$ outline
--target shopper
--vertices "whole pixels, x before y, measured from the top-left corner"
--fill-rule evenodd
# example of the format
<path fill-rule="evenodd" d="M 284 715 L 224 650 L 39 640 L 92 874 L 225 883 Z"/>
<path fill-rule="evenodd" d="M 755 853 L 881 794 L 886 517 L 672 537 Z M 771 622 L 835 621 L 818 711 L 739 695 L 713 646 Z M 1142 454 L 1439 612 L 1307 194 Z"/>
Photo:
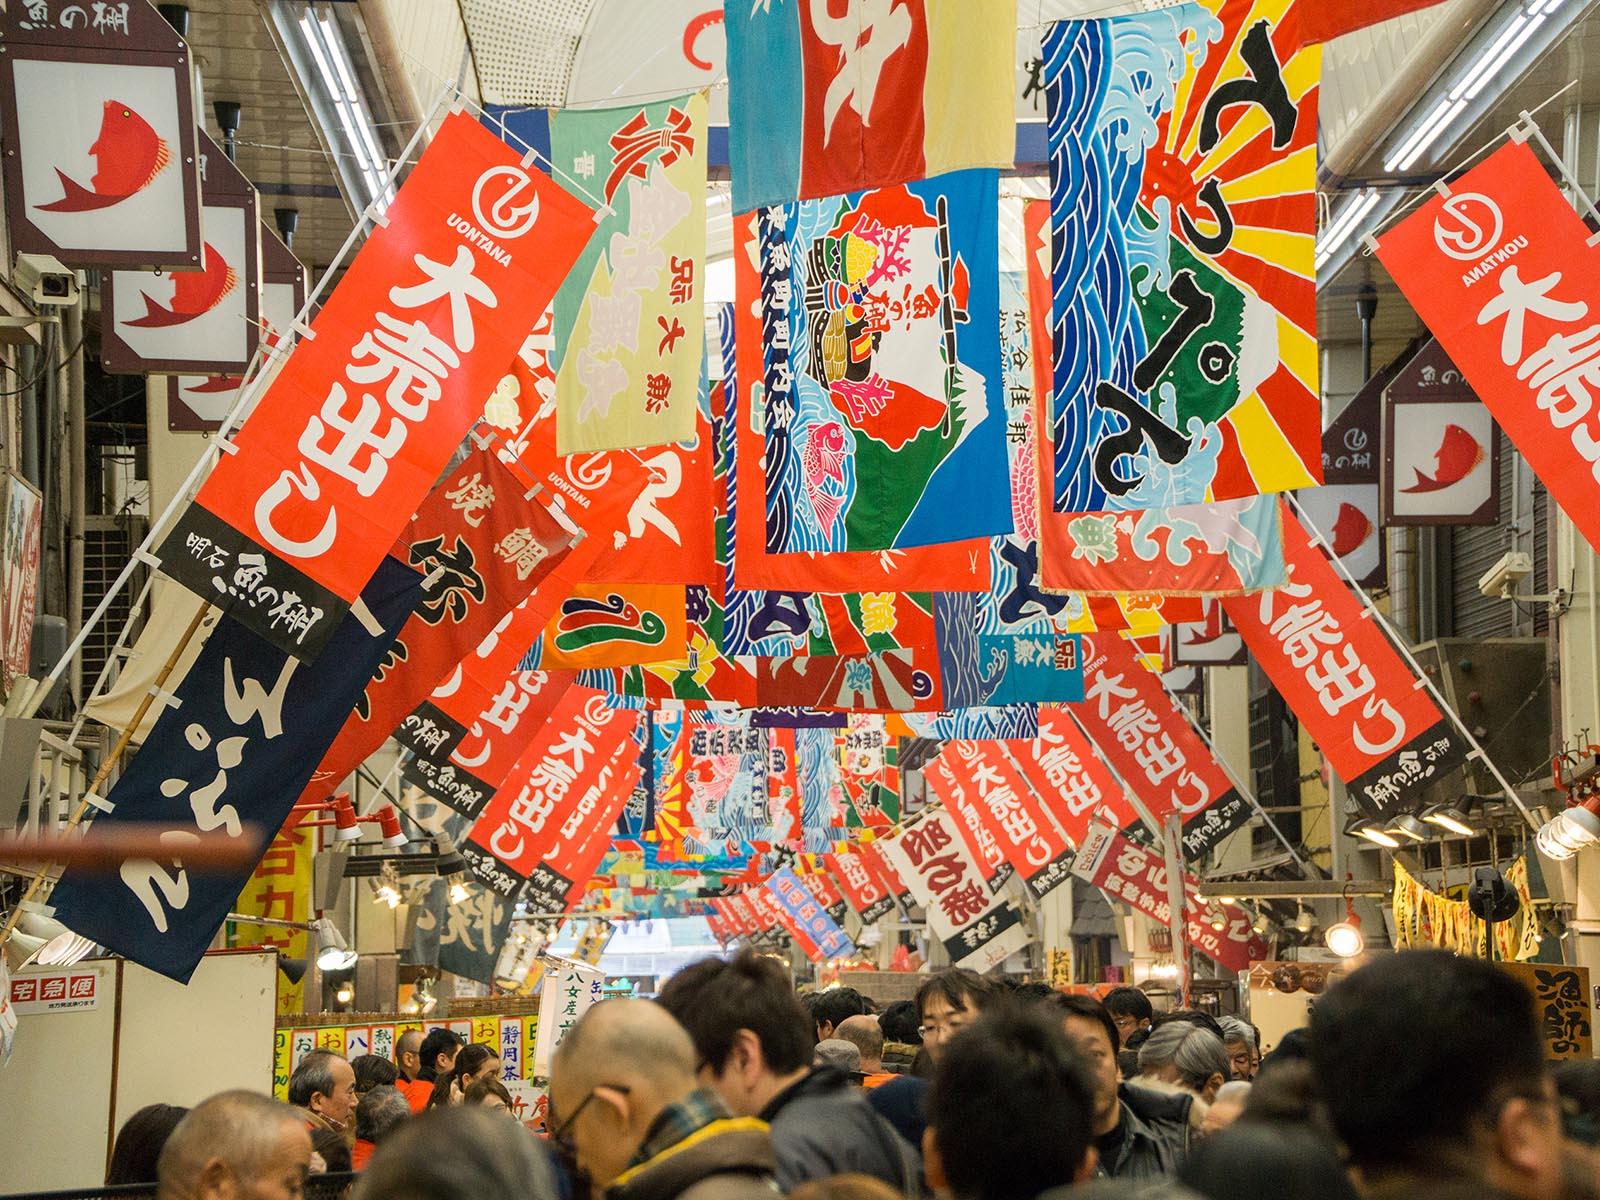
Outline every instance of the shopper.
<path fill-rule="evenodd" d="M 418 1030 L 408 1030 L 400 1034 L 395 1043 L 395 1063 L 399 1076 L 395 1085 L 406 1098 L 412 1112 L 420 1112 L 425 1108 L 432 1092 L 432 1081 L 423 1079 L 421 1075 L 423 1064 L 421 1052 L 424 1041 L 424 1034 Z"/>
<path fill-rule="evenodd" d="M 1253 1026 L 1235 1016 L 1222 1016 L 1218 1022 L 1223 1031 L 1223 1042 L 1230 1067 L 1231 1079 L 1248 1082 L 1253 1080 L 1259 1065 L 1258 1036 Z"/>
<path fill-rule="evenodd" d="M 817 994 L 811 1010 L 815 1025 L 816 1042 L 820 1042 L 837 1036 L 836 1031 L 838 1025 L 849 1018 L 865 1014 L 867 1010 L 866 1001 L 856 989 L 842 986 L 827 989 Z"/>
<path fill-rule="evenodd" d="M 252 1092 L 239 1090 L 220 1093 L 195 1106 L 177 1125 L 159 1156 L 157 1200 L 299 1200 L 312 1161 L 312 1142 L 301 1114 L 292 1107 Z"/>
<path fill-rule="evenodd" d="M 353 1169 L 353 1142 L 348 1142 L 343 1135 L 327 1128 L 310 1128 L 313 1150 L 311 1174 L 349 1174 Z"/>
<path fill-rule="evenodd" d="M 387 1140 L 412 1114 L 407 1097 L 393 1085 L 381 1085 L 372 1089 L 358 1100 L 355 1118 L 355 1141 L 352 1151 L 352 1167 L 355 1171 L 364 1169 L 377 1146 Z"/>
<path fill-rule="evenodd" d="M 480 1080 L 497 1077 L 500 1070 L 500 1062 L 496 1048 L 480 1043 L 474 1043 L 461 1048 L 455 1057 L 452 1068 L 437 1078 L 427 1104 L 429 1108 L 462 1104 L 467 1089 Z"/>
<path fill-rule="evenodd" d="M 454 1066 L 457 1055 L 466 1043 L 462 1036 L 444 1027 L 439 1027 L 430 1030 L 423 1039 L 419 1049 L 420 1066 L 416 1078 L 431 1085 L 442 1075 L 447 1074 Z"/>
<path fill-rule="evenodd" d="M 1223 1041 L 1204 1028 L 1184 1022 L 1171 1022 L 1156 1029 L 1138 1051 L 1140 1081 L 1173 1087 L 1189 1093 L 1208 1105 L 1215 1098 L 1217 1091 L 1230 1077 L 1230 1065 Z"/>
<path fill-rule="evenodd" d="M 302 1111 L 308 1127 L 326 1129 L 353 1140 L 353 1121 L 357 1100 L 354 1070 L 344 1056 L 326 1049 L 317 1049 L 309 1052 L 291 1074 L 288 1085 L 288 1101 Z"/>
<path fill-rule="evenodd" d="M 509 1091 L 498 1078 L 490 1077 L 480 1079 L 469 1086 L 464 1094 L 462 1103 L 466 1106 L 476 1106 L 507 1111 L 513 1110 L 513 1099 Z"/>
<path fill-rule="evenodd" d="M 129 1117 L 117 1134 L 104 1181 L 107 1186 L 134 1184 L 154 1184 L 157 1180 L 157 1165 L 161 1152 L 176 1126 L 190 1110 L 184 1107 L 162 1104 L 152 1104 L 139 1109 Z"/>
<path fill-rule="evenodd" d="M 1122 1043 L 1126 1043 L 1129 1037 L 1139 1029 L 1150 1029 L 1154 1016 L 1154 1008 L 1148 996 L 1141 989 L 1130 986 L 1121 986 L 1113 989 L 1105 995 L 1103 1002 L 1106 1011 L 1111 1015 Z"/>
<path fill-rule="evenodd" d="M 351 1059 L 350 1063 L 355 1075 L 355 1086 L 358 1097 L 364 1095 L 375 1087 L 385 1085 L 395 1085 L 399 1077 L 398 1069 L 392 1061 L 377 1055 L 365 1054 Z"/>
<path fill-rule="evenodd" d="M 1232 1126 L 1241 1116 L 1249 1099 L 1252 1083 L 1234 1080 L 1222 1085 L 1204 1115 L 1200 1130 L 1201 1134 L 1208 1137 Z"/>
<path fill-rule="evenodd" d="M 1358 1200 L 1356 1192 L 1331 1143 L 1305 1128 L 1281 1125 L 1239 1125 L 1204 1140 L 1179 1172 L 1181 1182 L 1207 1200 Z"/>
<path fill-rule="evenodd" d="M 1191 1140 L 1191 1112 L 1195 1098 L 1186 1093 L 1166 1094 L 1128 1083 L 1119 1084 L 1117 1065 L 1118 1037 L 1115 1023 L 1102 1004 L 1087 995 L 1063 994 L 1053 1002 L 1069 1039 L 1074 1043 L 1090 1074 L 1094 1087 L 1094 1130 L 1100 1174 L 1114 1178 L 1146 1178 L 1174 1172 L 1186 1156 Z"/>
<path fill-rule="evenodd" d="M 860 1055 L 859 1069 L 864 1076 L 865 1087 L 874 1087 L 895 1077 L 884 1071 L 882 1058 L 884 1043 L 884 1036 L 878 1018 L 863 1014 L 847 1018 L 834 1030 L 834 1036 L 838 1039 L 849 1042 L 856 1047 Z"/>
<path fill-rule="evenodd" d="M 1360 968 L 1326 991 L 1311 1013 L 1310 1059 L 1316 1086 L 1366 1195 L 1372 1199 L 1503 1195 L 1528 1200 L 1555 1200 L 1561 1193 L 1561 1112 L 1544 1063 L 1543 1046 L 1528 992 L 1519 980 L 1489 963 L 1431 950 L 1400 952 Z"/>
<path fill-rule="evenodd" d="M 929 1127 L 922 1144 L 928 1185 L 959 1200 L 1033 1200 L 1043 1192 L 1089 1179 L 1096 1165 L 1093 1145 L 1094 1085 L 1055 1014 L 1039 1007 L 1021 1008 L 1003 1004 L 949 1042 L 943 1054 L 928 1100 Z"/>
<path fill-rule="evenodd" d="M 870 1108 L 846 1075 L 831 1068 L 811 1068 L 812 1040 L 807 1014 L 789 985 L 786 971 L 773 960 L 744 951 L 730 961 L 711 959 L 692 964 L 673 976 L 660 992 L 660 1002 L 688 1031 L 701 1064 L 700 1078 L 714 1088 L 731 1111 L 770 1123 L 779 1185 L 788 1190 L 805 1181 L 845 1172 L 868 1174 L 910 1194 L 919 1188 L 919 1154 Z"/>
<path fill-rule="evenodd" d="M 908 1071 L 921 1047 L 920 1020 L 914 1000 L 904 1000 L 889 1004 L 877 1018 L 885 1041 L 883 1057 L 885 1069 L 901 1073 Z"/>
<path fill-rule="evenodd" d="M 430 1111 L 405 1123 L 376 1151 L 356 1187 L 352 1200 L 556 1200 L 554 1177 L 547 1154 L 539 1142 L 516 1123 L 480 1108 L 452 1107 Z"/>
<path fill-rule="evenodd" d="M 829 1038 L 818 1042 L 813 1054 L 813 1063 L 817 1066 L 831 1066 L 853 1077 L 854 1081 L 860 1082 L 860 1074 L 861 1054 L 859 1048 L 851 1042 L 838 1038 Z"/>
<path fill-rule="evenodd" d="M 647 1000 L 603 1001 L 590 1009 L 569 1033 L 553 1057 L 549 1095 L 551 1139 L 595 1188 L 615 1200 L 772 1200 L 777 1162 L 768 1128 L 759 1120 L 732 1117 L 714 1092 L 696 1085 L 697 1048 L 668 1012 Z"/>

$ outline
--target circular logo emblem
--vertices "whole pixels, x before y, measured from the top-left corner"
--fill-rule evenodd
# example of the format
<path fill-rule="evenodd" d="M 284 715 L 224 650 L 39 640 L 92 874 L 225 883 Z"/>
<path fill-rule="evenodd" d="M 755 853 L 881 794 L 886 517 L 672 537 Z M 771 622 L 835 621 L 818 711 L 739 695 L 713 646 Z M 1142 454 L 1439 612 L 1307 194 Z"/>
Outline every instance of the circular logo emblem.
<path fill-rule="evenodd" d="M 1502 214 L 1496 203 L 1488 197 L 1474 193 L 1460 193 L 1447 198 L 1440 216 L 1435 220 L 1434 235 L 1439 249 L 1449 257 L 1462 261 L 1479 259 L 1500 243 L 1503 230 Z"/>
<path fill-rule="evenodd" d="M 472 205 L 476 221 L 485 232 L 504 240 L 520 238 L 531 230 L 539 217 L 540 203 L 533 181 L 526 171 L 517 166 L 503 165 L 484 172 L 474 187 Z"/>

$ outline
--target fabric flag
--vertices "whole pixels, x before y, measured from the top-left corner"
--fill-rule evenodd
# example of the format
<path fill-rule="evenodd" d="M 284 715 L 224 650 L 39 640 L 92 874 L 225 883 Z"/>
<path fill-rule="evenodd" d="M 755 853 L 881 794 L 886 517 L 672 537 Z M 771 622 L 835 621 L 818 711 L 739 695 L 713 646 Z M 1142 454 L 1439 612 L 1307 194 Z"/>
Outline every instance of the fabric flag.
<path fill-rule="evenodd" d="M 683 780 L 687 792 L 685 837 L 710 849 L 724 849 L 732 854 L 749 855 L 754 842 L 772 842 L 772 823 L 767 795 L 768 761 L 767 731 L 733 726 L 704 726 L 690 729 Z"/>
<path fill-rule="evenodd" d="M 1053 340 L 1051 507 L 1060 513 L 1176 507 L 1302 488 L 1320 483 L 1321 406 L 1319 397 L 1314 264 L 1317 108 L 1321 49 L 1301 46 L 1300 10 L 1310 6 L 1283 0 L 1209 0 L 1133 15 L 1056 23 L 1042 45 L 1052 182 Z"/>
<path fill-rule="evenodd" d="M 1339 3 L 1313 3 L 1302 5 L 1302 37 L 1308 44 L 1326 42 L 1350 32 L 1439 4 L 1443 0 L 1339 0 Z"/>
<path fill-rule="evenodd" d="M 525 170 L 514 151 L 470 116 L 450 114 L 319 313 L 311 337 L 300 337 L 246 423 L 161 547 L 163 571 L 304 661 L 314 659 L 446 464 L 593 231 L 592 210 L 538 172 Z"/>
<path fill-rule="evenodd" d="M 583 682 L 618 697 L 655 704 L 670 699 L 690 708 L 703 708 L 712 704 L 749 708 L 756 706 L 756 682 L 752 660 L 739 660 L 720 652 L 724 614 L 709 588 L 692 585 L 684 590 L 687 650 L 681 656 L 637 666 L 582 673 Z"/>
<path fill-rule="evenodd" d="M 997 176 L 973 170 L 922 182 L 766 210 L 759 221 L 764 393 L 755 414 L 764 433 L 764 454 L 743 464 L 764 478 L 765 548 L 772 553 L 892 550 L 1012 532 L 999 346 Z"/>
<path fill-rule="evenodd" d="M 736 211 L 912 181 L 964 167 L 1010 168 L 1015 152 L 1015 62 L 1016 0 L 908 0 L 904 3 L 864 0 L 796 0 L 794 4 L 727 0 L 724 15 L 727 35 L 730 119 L 729 148 Z"/>
<path fill-rule="evenodd" d="M 885 832 L 899 821 L 898 770 L 891 781 L 889 757 L 892 752 L 885 730 L 885 719 L 879 714 L 850 713 L 847 717 L 847 726 L 834 734 L 840 763 L 840 779 L 846 807 L 845 824 L 847 829 L 869 828 Z"/>
<path fill-rule="evenodd" d="M 984 590 L 988 585 L 986 538 L 904 549 L 889 554 L 873 551 L 773 554 L 766 549 L 764 476 L 757 467 L 765 448 L 754 413 L 765 388 L 758 219 L 738 216 L 734 221 L 735 239 L 734 269 L 737 303 L 719 313 L 719 331 L 723 340 L 724 407 L 737 415 L 729 424 L 731 440 L 718 451 L 732 460 L 718 467 L 735 480 L 736 492 L 729 497 L 737 521 L 730 528 L 730 554 L 737 588 L 832 593 Z"/>
<path fill-rule="evenodd" d="M 404 540 L 404 560 L 425 574 L 424 596 L 307 784 L 305 801 L 320 802 L 383 742 L 452 670 L 492 633 L 499 621 L 548 577 L 574 542 L 576 532 L 560 509 L 525 499 L 526 486 L 488 449 L 475 446 L 460 466 L 429 494 L 411 523 Z"/>
<path fill-rule="evenodd" d="M 551 118 L 551 161 L 610 208 L 602 211 L 599 228 L 555 297 L 559 447 L 562 454 L 687 442 L 695 437 L 695 404 L 704 349 L 705 198 L 707 185 L 706 96 L 701 94 L 616 109 L 556 111 Z"/>
<path fill-rule="evenodd" d="M 1007 899 L 991 893 L 984 883 L 982 869 L 955 828 L 960 821 L 952 813 L 935 809 L 924 813 L 894 837 L 874 843 L 904 881 L 912 897 L 925 909 L 929 926 L 941 940 L 953 965 L 984 972 L 1028 944 L 1031 939 L 1018 911 Z"/>
<path fill-rule="evenodd" d="M 977 816 L 1034 898 L 1039 899 L 1072 880 L 1072 852 L 1063 833 L 996 741 L 952 741 L 940 755 L 949 771 L 960 779 L 968 796 L 972 797 Z"/>
<path fill-rule="evenodd" d="M 1161 854 L 1129 839 L 1107 825 L 1093 824 L 1079 851 L 1074 868 L 1079 877 L 1100 888 L 1107 897 L 1127 905 L 1163 926 L 1170 921 L 1166 864 Z M 1264 939 L 1253 932 L 1251 915 L 1236 904 L 1203 897 L 1197 879 L 1185 871 L 1183 879 L 1185 925 L 1190 943 L 1220 966 L 1241 973 L 1266 957 L 1270 949 Z"/>
<path fill-rule="evenodd" d="M 915 736 L 940 740 L 963 739 L 1027 739 L 1037 736 L 1039 705 L 1023 704 L 1003 707 L 976 708 L 934 713 L 908 713 L 900 715 Z"/>
<path fill-rule="evenodd" d="M 923 774 L 931 794 L 954 819 L 953 824 L 991 891 L 1000 892 L 1014 873 L 999 839 L 979 814 L 975 793 L 966 774 L 954 764 L 953 756 L 942 753 L 923 767 Z"/>
<path fill-rule="evenodd" d="M 854 657 L 820 656 L 756 660 L 756 699 L 763 707 L 789 707 L 862 712 L 934 711 L 941 707 L 936 655 L 919 656 L 910 651 L 900 650 Z"/>
<path fill-rule="evenodd" d="M 1593 273 L 1600 256 L 1590 241 L 1590 231 L 1527 143 L 1513 139 L 1379 239 L 1378 254 L 1421 317 L 1561 507 L 1593 547 L 1600 548 L 1600 426 L 1592 405 L 1600 353 L 1596 314 L 1600 312 L 1600 284 Z"/>
<path fill-rule="evenodd" d="M 879 882 L 890 897 L 899 898 L 907 895 L 908 890 L 903 880 L 883 852 L 880 843 L 874 842 L 861 844 L 855 851 L 875 879 Z"/>
<path fill-rule="evenodd" d="M 685 588 L 680 585 L 609 585 L 581 584 L 559 606 L 540 642 L 524 660 L 524 668 L 563 670 L 625 666 L 682 658 L 687 646 Z"/>
<path fill-rule="evenodd" d="M 894 909 L 894 899 L 888 888 L 874 872 L 863 855 L 858 851 L 846 850 L 825 855 L 825 861 L 850 905 L 856 912 L 864 926 L 870 926 Z"/>
<path fill-rule="evenodd" d="M 1283 589 L 1254 597 L 1223 600 L 1223 608 L 1255 658 L 1359 804 L 1369 814 L 1386 817 L 1415 807 L 1422 788 L 1463 764 L 1471 749 L 1360 601 L 1297 519 L 1286 510 L 1284 520 L 1289 582 Z"/>
<path fill-rule="evenodd" d="M 1085 733 L 1158 824 L 1174 813 L 1182 819 L 1185 856 L 1196 859 L 1250 819 L 1251 809 L 1188 716 L 1164 688 L 1158 675 L 1141 664 L 1132 645 L 1117 635 L 1096 635 L 1085 639 L 1086 701 L 1071 708 Z"/>
<path fill-rule="evenodd" d="M 248 839 L 260 858 L 283 824 L 316 762 L 422 596 L 420 575 L 395 559 L 384 557 L 361 596 L 373 627 L 349 612 L 315 663 L 306 665 L 229 617 L 221 619 L 136 756 L 114 785 L 84 836 L 91 842 L 132 826 L 162 826 L 170 860 L 127 860 L 114 877 L 69 865 L 50 896 L 57 918 L 75 932 L 166 977 L 187 983 L 256 865 L 192 873 L 183 864 L 183 850 L 197 839 L 188 829 Z"/>
<path fill-rule="evenodd" d="M 1123 787 L 1068 712 L 1062 708 L 1040 708 L 1038 737 L 1027 741 L 1001 741 L 1000 745 L 1074 845 L 1081 845 L 1093 820 L 1121 829 L 1138 824 L 1141 819 L 1124 792 Z"/>
<path fill-rule="evenodd" d="M 804 882 L 789 868 L 772 875 L 766 885 L 767 893 L 787 918 L 786 926 L 803 930 L 807 945 L 815 948 L 817 961 L 853 955 L 857 948 Z"/>

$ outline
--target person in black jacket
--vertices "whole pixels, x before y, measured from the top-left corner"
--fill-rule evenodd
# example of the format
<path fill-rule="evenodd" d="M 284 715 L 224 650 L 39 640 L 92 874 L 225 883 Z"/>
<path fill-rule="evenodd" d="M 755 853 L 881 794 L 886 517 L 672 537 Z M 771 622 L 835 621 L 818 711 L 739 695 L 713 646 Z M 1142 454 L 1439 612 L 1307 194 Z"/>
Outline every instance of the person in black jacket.
<path fill-rule="evenodd" d="M 1102 1004 L 1088 996 L 1062 994 L 1051 1001 L 1062 1017 L 1066 1035 L 1072 1040 L 1095 1080 L 1095 1140 L 1099 1158 L 1099 1174 L 1113 1178 L 1143 1178 L 1171 1174 L 1181 1166 L 1189 1150 L 1191 1109 L 1195 1098 L 1187 1093 L 1169 1094 L 1118 1082 L 1117 1057 L 1119 1042 L 1116 1024 Z"/>
<path fill-rule="evenodd" d="M 779 1185 L 786 1193 L 802 1182 L 855 1172 L 879 1179 L 909 1198 L 921 1195 L 921 1155 L 869 1107 L 848 1076 L 832 1067 L 812 1067 L 813 1031 L 810 1017 L 790 986 L 786 971 L 777 961 L 745 951 L 729 962 L 709 958 L 685 968 L 668 981 L 657 999 L 688 1031 L 701 1064 L 698 1079 L 717 1093 L 731 1112 L 769 1123 Z"/>

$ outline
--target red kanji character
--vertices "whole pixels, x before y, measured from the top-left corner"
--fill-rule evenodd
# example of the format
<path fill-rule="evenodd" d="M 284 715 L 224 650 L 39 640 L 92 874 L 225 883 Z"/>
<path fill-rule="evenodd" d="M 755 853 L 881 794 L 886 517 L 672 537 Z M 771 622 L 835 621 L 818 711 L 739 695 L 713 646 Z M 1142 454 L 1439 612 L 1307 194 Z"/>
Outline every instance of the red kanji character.
<path fill-rule="evenodd" d="M 658 356 L 673 352 L 678 341 L 686 335 L 686 331 L 678 318 L 672 317 L 670 324 L 664 315 L 658 315 L 657 320 L 664 333 L 658 344 Z"/>
<path fill-rule="evenodd" d="M 657 372 L 648 374 L 646 390 L 645 411 L 650 414 L 656 414 L 665 411 L 673 383 L 669 374 Z"/>
<path fill-rule="evenodd" d="M 669 288 L 669 297 L 672 304 L 677 305 L 686 303 L 693 298 L 694 290 L 695 263 L 693 258 L 680 258 L 674 254 L 671 259 L 672 277 Z"/>

